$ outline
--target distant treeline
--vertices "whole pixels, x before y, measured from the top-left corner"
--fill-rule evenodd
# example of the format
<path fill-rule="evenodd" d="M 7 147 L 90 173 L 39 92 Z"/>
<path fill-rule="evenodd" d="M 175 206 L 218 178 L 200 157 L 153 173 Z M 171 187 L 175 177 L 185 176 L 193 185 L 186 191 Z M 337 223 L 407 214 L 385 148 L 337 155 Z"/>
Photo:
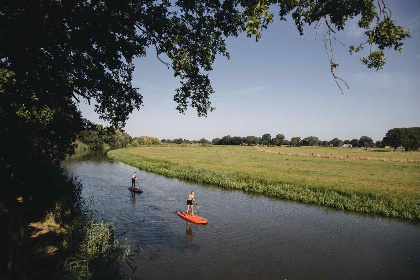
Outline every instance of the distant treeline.
<path fill-rule="evenodd" d="M 211 142 L 204 138 L 203 138 L 199 140 L 191 140 L 180 138 L 176 139 L 172 139 L 174 140 L 168 139 L 163 139 L 162 138 L 161 143 L 174 144 L 211 144 Z"/>
<path fill-rule="evenodd" d="M 375 144 L 371 137 L 365 136 L 360 137 L 360 139 L 344 140 L 345 141 L 335 138 L 329 141 L 321 140 L 315 136 L 309 136 L 305 138 L 297 137 L 293 137 L 289 140 L 286 140 L 284 134 L 277 134 L 273 139 L 269 133 L 267 133 L 261 136 L 263 137 L 252 136 L 242 137 L 236 136 L 232 137 L 228 135 L 221 138 L 216 138 L 212 140 L 212 145 L 257 145 L 276 146 L 289 145 L 294 147 L 307 146 L 326 146 L 340 147 L 345 144 L 350 145 L 353 147 L 374 147 L 383 146 L 382 141 L 377 141 Z"/>
<path fill-rule="evenodd" d="M 77 142 L 76 140 L 77 149 L 82 150 L 93 150 L 112 149 L 116 149 L 128 147 L 137 147 L 143 145 L 154 145 L 161 144 L 161 142 L 158 138 L 154 137 L 145 136 L 137 137 L 132 137 L 123 130 L 121 129 L 116 129 L 109 127 L 103 127 L 102 125 L 87 123 L 84 130 L 80 132 L 77 136 Z"/>
<path fill-rule="evenodd" d="M 374 147 L 379 148 L 383 148 L 389 146 L 395 149 L 402 147 L 407 151 L 419 150 L 420 146 L 420 127 L 412 127 L 410 128 L 395 128 L 388 131 L 385 137 L 381 140 L 374 142 L 372 138 L 367 136 L 362 136 L 358 139 L 346 140 L 335 138 L 329 141 L 321 140 L 317 137 L 311 136 L 301 139 L 301 137 L 293 137 L 289 140 L 286 140 L 284 134 L 277 134 L 274 138 L 268 133 L 261 136 L 263 137 L 251 136 L 244 137 L 236 136 L 232 136 L 228 135 L 221 138 L 215 138 L 211 141 L 213 145 L 259 145 L 276 146 L 289 145 L 294 147 L 307 146 L 324 146 L 341 147 L 344 145 L 348 147 L 357 147 L 370 148 Z M 200 141 L 208 141 L 205 139 L 201 139 Z"/>
<path fill-rule="evenodd" d="M 384 138 L 375 142 L 370 136 L 362 136 L 358 139 L 346 140 L 342 140 L 338 138 L 334 138 L 330 140 L 321 140 L 315 136 L 309 136 L 302 139 L 301 137 L 293 137 L 288 141 L 283 134 L 277 134 L 274 138 L 268 132 L 260 137 L 254 136 L 248 136 L 244 137 L 227 135 L 221 138 L 215 138 L 210 141 L 204 138 L 197 140 L 190 140 L 182 138 L 174 139 L 164 139 L 160 140 L 155 137 L 144 136 L 138 137 L 132 137 L 123 130 L 114 129 L 109 127 L 88 123 L 83 131 L 77 136 L 77 143 L 80 149 L 86 149 L 95 150 L 107 148 L 117 149 L 127 147 L 137 147 L 143 145 L 158 145 L 164 143 L 174 144 L 231 145 L 245 145 L 250 146 L 255 145 L 278 146 L 286 145 L 294 147 L 307 146 L 338 147 L 346 146 L 346 147 L 369 148 L 375 147 L 378 148 L 391 147 L 395 149 L 402 147 L 407 151 L 420 149 L 420 127 L 402 128 L 394 128 L 388 131 Z"/>

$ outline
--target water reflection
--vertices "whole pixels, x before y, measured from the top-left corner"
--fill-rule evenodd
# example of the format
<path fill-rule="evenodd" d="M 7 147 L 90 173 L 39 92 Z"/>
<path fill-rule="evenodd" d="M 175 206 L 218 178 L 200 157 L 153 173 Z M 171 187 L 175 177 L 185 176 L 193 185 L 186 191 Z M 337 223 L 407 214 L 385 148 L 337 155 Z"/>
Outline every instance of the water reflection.
<path fill-rule="evenodd" d="M 193 224 L 194 223 L 186 221 L 186 233 L 188 244 L 192 245 L 194 242 Z"/>
<path fill-rule="evenodd" d="M 131 198 L 133 210 L 135 208 L 136 204 L 136 193 L 135 192 L 131 192 Z"/>
<path fill-rule="evenodd" d="M 66 158 L 62 163 L 65 166 L 76 162 L 87 161 L 100 163 L 106 161 L 112 162 L 113 160 L 107 157 L 107 152 L 110 150 L 100 150 L 98 151 L 80 151 L 71 156 Z"/>

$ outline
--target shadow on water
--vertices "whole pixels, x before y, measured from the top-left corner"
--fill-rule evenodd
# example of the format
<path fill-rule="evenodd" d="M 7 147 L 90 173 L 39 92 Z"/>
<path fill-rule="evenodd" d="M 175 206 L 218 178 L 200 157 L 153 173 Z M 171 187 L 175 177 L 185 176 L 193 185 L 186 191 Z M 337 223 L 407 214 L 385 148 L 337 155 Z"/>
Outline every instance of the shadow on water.
<path fill-rule="evenodd" d="M 418 224 L 414 226 L 397 220 L 351 213 L 315 206 L 268 198 L 259 195 L 194 184 L 142 171 L 122 163 L 110 161 L 102 155 L 86 155 L 68 163 L 66 169 L 84 182 L 83 198 L 93 197 L 93 208 L 98 217 L 107 220 L 115 217 L 116 235 L 125 235 L 130 242 L 132 250 L 127 271 L 129 277 L 135 279 L 326 279 L 420 279 L 420 232 Z M 200 208 L 193 212 L 206 218 L 210 223 L 202 226 L 188 222 L 176 215 L 176 211 L 185 211 L 187 195 L 193 189 Z M 133 196 L 129 189 L 132 171 L 137 171 L 140 185 L 144 192 Z"/>
<path fill-rule="evenodd" d="M 96 151 L 81 151 L 77 152 L 71 156 L 66 158 L 62 163 L 63 166 L 66 166 L 72 163 L 83 161 L 98 162 L 98 163 L 106 161 L 112 162 L 113 160 L 107 157 L 107 152 L 110 150 L 100 150 Z"/>

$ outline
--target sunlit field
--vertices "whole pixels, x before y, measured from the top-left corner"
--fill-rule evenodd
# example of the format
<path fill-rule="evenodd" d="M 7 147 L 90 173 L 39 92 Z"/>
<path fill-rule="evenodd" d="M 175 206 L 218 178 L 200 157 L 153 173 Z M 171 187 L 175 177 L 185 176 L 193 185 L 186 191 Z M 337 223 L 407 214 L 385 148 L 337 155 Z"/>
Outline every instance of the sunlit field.
<path fill-rule="evenodd" d="M 264 147 L 263 149 L 267 151 L 271 151 L 281 153 L 291 153 L 295 155 L 306 155 L 327 157 L 334 157 L 351 159 L 368 160 L 390 161 L 403 162 L 420 162 L 420 152 L 413 151 L 409 152 L 406 152 L 400 149 L 394 152 L 394 149 L 376 148 L 357 148 L 325 147 L 295 147 L 283 146 L 281 147 Z"/>

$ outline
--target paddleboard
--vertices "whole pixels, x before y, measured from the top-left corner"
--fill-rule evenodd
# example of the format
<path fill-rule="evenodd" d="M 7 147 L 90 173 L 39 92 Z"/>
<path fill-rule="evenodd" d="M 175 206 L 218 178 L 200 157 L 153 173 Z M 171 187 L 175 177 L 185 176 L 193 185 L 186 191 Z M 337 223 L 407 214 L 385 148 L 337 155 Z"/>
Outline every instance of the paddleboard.
<path fill-rule="evenodd" d="M 199 224 L 206 224 L 209 222 L 206 219 L 197 215 L 188 214 L 184 212 L 177 212 L 178 215 L 183 218 L 189 221 Z"/>
<path fill-rule="evenodd" d="M 140 193 L 142 193 L 144 191 L 138 188 L 128 187 L 129 190 L 133 192 Z"/>

